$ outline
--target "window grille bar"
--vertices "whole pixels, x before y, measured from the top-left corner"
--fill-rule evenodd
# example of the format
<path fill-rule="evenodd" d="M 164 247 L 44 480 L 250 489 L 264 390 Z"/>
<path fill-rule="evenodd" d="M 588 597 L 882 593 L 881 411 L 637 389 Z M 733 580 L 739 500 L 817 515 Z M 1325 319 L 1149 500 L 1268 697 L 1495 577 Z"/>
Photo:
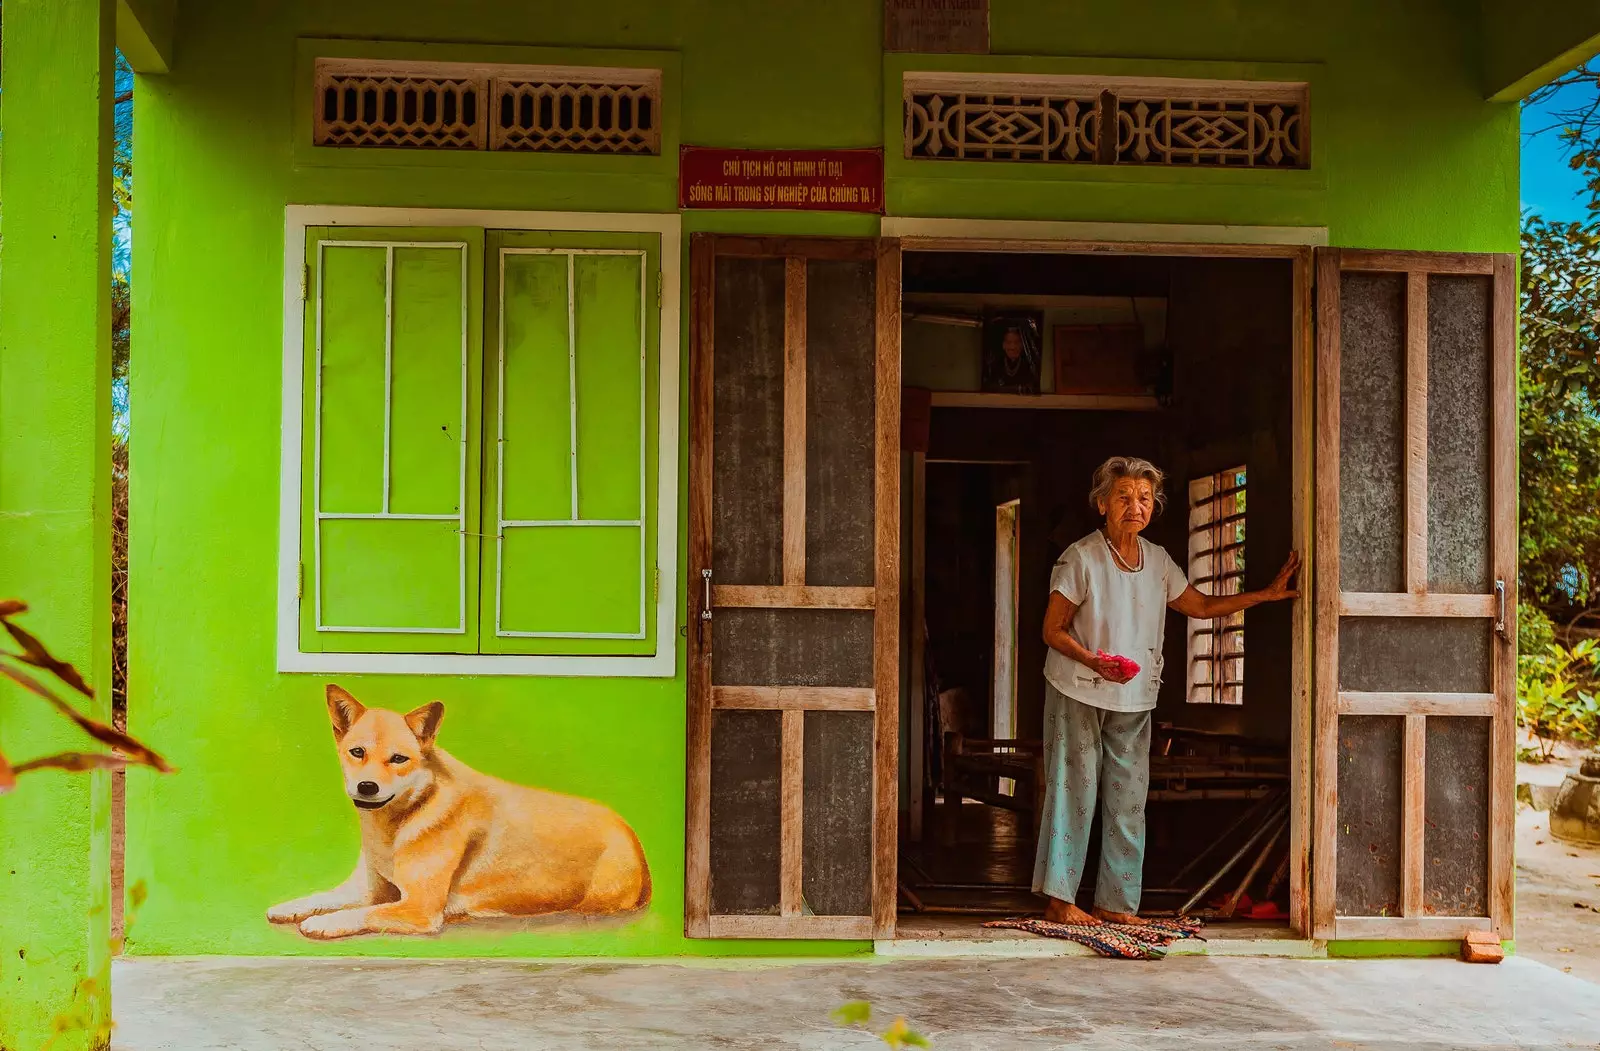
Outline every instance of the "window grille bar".
<path fill-rule="evenodd" d="M 1208 547 L 1193 551 L 1191 555 L 1191 562 L 1197 562 L 1202 559 L 1212 556 L 1225 555 L 1234 551 L 1243 549 L 1244 545 L 1243 541 L 1226 544 L 1219 548 Z"/>
<path fill-rule="evenodd" d="M 1205 532 L 1237 522 L 1242 522 L 1245 518 L 1245 512 L 1238 512 L 1222 519 L 1204 523 L 1193 527 L 1188 531 L 1191 537 L 1200 533 Z"/>

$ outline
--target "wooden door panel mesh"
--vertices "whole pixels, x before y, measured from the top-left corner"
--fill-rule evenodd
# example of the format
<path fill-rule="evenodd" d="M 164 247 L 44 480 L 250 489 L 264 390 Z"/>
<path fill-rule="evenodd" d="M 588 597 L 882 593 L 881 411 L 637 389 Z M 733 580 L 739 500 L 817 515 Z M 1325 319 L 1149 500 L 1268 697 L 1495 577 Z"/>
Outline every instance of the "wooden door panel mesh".
<path fill-rule="evenodd" d="M 705 237 L 693 243 L 695 333 L 692 381 L 690 764 L 686 931 L 700 937 L 870 938 L 892 931 L 897 713 L 898 477 L 898 254 L 869 241 Z"/>
<path fill-rule="evenodd" d="M 1322 938 L 1458 938 L 1474 928 L 1510 935 L 1514 697 L 1515 457 L 1511 259 L 1506 257 L 1324 250 L 1318 261 L 1318 403 L 1316 820 L 1314 931 Z"/>

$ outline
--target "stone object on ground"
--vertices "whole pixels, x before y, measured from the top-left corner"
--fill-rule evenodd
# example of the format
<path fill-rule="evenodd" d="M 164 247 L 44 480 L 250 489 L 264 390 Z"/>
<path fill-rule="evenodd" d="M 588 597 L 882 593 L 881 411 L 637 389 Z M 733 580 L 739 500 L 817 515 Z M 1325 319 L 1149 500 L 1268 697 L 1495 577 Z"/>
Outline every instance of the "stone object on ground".
<path fill-rule="evenodd" d="M 1517 785 L 1516 796 L 1518 801 L 1527 805 L 1537 811 L 1548 811 L 1553 804 L 1561 786 L 1557 784 L 1545 784 L 1529 782 L 1522 782 Z"/>
<path fill-rule="evenodd" d="M 1471 963 L 1500 963 L 1504 958 L 1504 948 L 1495 933 L 1487 931 L 1472 931 L 1467 933 L 1462 946 L 1462 960 Z"/>
<path fill-rule="evenodd" d="M 1549 818 L 1551 835 L 1567 844 L 1600 845 L 1600 754 L 1592 754 L 1584 759 L 1579 769 L 1567 774 L 1550 808 Z"/>

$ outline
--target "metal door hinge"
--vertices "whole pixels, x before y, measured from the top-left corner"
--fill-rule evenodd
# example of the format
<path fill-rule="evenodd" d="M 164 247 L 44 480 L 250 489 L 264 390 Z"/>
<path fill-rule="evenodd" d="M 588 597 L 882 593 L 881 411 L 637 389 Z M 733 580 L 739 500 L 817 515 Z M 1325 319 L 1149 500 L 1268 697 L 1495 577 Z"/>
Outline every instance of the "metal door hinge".
<path fill-rule="evenodd" d="M 662 305 L 663 293 L 663 283 L 662 272 L 658 270 L 656 276 L 656 305 L 659 309 Z"/>
<path fill-rule="evenodd" d="M 652 604 L 658 603 L 660 595 L 660 572 L 659 565 L 656 565 L 653 570 L 652 597 Z"/>
<path fill-rule="evenodd" d="M 297 600 L 303 599 L 304 571 L 304 563 L 300 562 L 297 566 L 297 592 L 296 596 Z"/>
<path fill-rule="evenodd" d="M 309 273 L 310 269 L 309 264 L 303 264 L 299 289 L 300 299 L 303 303 L 308 298 L 309 278 Z"/>

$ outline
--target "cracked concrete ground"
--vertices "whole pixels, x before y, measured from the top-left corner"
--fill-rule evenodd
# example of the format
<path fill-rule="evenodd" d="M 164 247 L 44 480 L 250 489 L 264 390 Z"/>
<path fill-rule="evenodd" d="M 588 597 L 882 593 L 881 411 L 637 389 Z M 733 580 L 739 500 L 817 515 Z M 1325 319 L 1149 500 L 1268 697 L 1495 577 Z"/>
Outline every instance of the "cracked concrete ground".
<path fill-rule="evenodd" d="M 880 1028 L 900 1014 L 930 1039 L 934 1051 L 1167 1049 L 1404 1049 L 1600 1048 L 1600 987 L 1527 959 L 1512 958 L 1496 968 L 1443 960 L 1296 960 L 1176 957 L 1152 964 L 1077 958 L 825 961 L 801 963 L 660 963 L 128 958 L 114 964 L 115 1051 L 283 1051 L 414 1047 L 453 1051 L 530 1051 L 596 1049 L 865 1049 L 885 1046 L 867 1031 L 840 1029 L 828 1013 L 845 1000 L 865 999 L 874 1004 Z"/>

